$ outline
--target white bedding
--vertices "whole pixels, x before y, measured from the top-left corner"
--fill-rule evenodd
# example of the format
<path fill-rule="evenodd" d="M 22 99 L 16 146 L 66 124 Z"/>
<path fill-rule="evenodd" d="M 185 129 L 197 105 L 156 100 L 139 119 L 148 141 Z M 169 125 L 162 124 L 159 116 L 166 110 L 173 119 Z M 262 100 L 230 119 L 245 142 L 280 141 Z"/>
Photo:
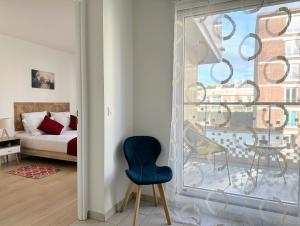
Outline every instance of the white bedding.
<path fill-rule="evenodd" d="M 77 137 L 77 131 L 62 131 L 61 135 L 41 135 L 33 136 L 25 132 L 17 132 L 16 136 L 21 139 L 21 147 L 39 150 L 67 153 L 67 146 L 69 141 L 74 138 Z"/>

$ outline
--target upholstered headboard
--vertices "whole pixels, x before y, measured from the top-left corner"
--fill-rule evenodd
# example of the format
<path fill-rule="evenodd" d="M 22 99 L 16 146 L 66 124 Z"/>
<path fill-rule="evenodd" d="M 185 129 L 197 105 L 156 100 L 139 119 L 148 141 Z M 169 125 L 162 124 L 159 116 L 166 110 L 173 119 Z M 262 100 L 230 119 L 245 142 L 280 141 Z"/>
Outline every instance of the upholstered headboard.
<path fill-rule="evenodd" d="M 23 131 L 24 129 L 23 127 L 21 114 L 23 113 L 34 112 L 39 112 L 43 111 L 52 112 L 69 112 L 70 110 L 70 104 L 68 103 L 48 103 L 30 102 L 15 102 L 14 105 L 14 119 L 15 131 Z"/>

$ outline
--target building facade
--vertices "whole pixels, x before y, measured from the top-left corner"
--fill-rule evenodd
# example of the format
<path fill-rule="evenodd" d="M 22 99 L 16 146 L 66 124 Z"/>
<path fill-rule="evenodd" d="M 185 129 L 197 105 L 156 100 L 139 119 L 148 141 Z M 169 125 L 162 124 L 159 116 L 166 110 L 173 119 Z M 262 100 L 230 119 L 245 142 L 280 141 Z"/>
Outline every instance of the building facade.
<path fill-rule="evenodd" d="M 260 55 L 256 58 L 256 69 L 255 82 L 258 86 L 260 90 L 260 95 L 259 102 L 267 105 L 260 105 L 256 107 L 256 120 L 255 124 L 257 129 L 266 129 L 270 126 L 271 130 L 282 127 L 286 120 L 286 124 L 282 132 L 284 139 L 295 140 L 298 129 L 298 119 L 300 115 L 300 106 L 295 103 L 299 103 L 300 64 L 300 9 L 289 9 L 291 12 L 291 20 L 290 25 L 287 12 L 265 13 L 259 14 L 257 18 L 256 34 L 261 38 L 262 48 Z M 281 104 L 285 104 L 287 118 Z M 285 32 L 280 33 L 287 25 L 287 28 Z M 274 104 L 268 105 L 269 102 Z M 259 48 L 257 42 L 257 49 Z"/>

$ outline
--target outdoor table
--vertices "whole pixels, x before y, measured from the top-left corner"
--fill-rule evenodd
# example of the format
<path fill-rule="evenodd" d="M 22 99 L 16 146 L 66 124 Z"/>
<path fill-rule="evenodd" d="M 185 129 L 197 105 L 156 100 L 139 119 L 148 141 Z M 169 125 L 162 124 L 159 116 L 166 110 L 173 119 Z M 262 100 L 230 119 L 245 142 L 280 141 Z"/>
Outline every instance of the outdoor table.
<path fill-rule="evenodd" d="M 280 164 L 279 157 L 283 158 L 284 162 L 285 161 L 285 157 L 282 155 L 281 150 L 282 150 L 287 147 L 285 146 L 287 145 L 277 144 L 266 144 L 252 145 L 244 144 L 251 150 L 255 152 L 254 157 L 253 157 L 250 169 L 250 175 L 252 170 L 256 156 L 258 156 L 257 166 L 256 167 L 256 171 L 255 186 L 257 185 L 258 175 L 259 166 L 261 157 L 263 156 L 267 157 L 268 161 L 268 165 L 269 165 L 270 159 L 271 156 L 275 156 L 276 162 L 277 162 L 282 174 L 281 176 L 283 177 L 285 183 L 286 183 L 285 172 Z M 286 169 L 286 165 L 285 167 L 284 169 Z"/>

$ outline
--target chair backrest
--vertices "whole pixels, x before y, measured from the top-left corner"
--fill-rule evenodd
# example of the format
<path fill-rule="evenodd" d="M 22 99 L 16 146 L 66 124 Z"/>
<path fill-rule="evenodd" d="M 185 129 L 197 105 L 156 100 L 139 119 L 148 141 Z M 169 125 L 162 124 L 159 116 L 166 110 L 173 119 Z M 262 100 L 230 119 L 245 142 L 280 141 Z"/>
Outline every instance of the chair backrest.
<path fill-rule="evenodd" d="M 130 137 L 125 140 L 123 150 L 124 148 L 124 154 L 129 166 L 130 167 L 138 165 L 142 165 L 155 164 L 156 161 L 161 151 L 161 146 L 159 142 L 156 138 L 147 136 L 133 136 L 135 137 Z"/>
<path fill-rule="evenodd" d="M 190 149 L 195 151 L 199 153 L 201 155 L 207 155 L 222 150 L 226 150 L 226 148 L 220 144 L 213 140 L 205 136 L 205 135 L 201 129 L 196 127 L 197 126 L 187 120 L 185 121 L 184 122 L 184 128 L 185 134 L 184 132 L 185 143 Z"/>

